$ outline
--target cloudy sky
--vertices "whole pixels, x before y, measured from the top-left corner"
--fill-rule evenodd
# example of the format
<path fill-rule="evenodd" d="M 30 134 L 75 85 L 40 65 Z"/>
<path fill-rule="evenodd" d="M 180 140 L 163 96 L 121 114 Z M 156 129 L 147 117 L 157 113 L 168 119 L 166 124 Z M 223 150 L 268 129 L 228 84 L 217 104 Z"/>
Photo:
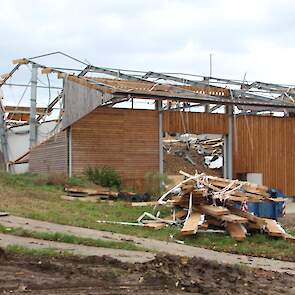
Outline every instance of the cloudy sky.
<path fill-rule="evenodd" d="M 261 0 L 257 1 L 245 0 L 90 0 L 83 1 L 73 0 L 52 0 L 48 1 L 26 0 L 1 0 L 0 19 L 1 44 L 0 49 L 0 72 L 6 72 L 12 67 L 11 60 L 15 58 L 34 56 L 48 52 L 60 50 L 98 66 L 117 67 L 168 72 L 184 72 L 209 75 L 209 54 L 213 53 L 213 76 L 242 79 L 247 71 L 247 80 L 255 80 L 295 84 L 294 70 L 295 66 L 295 20 L 294 15 L 295 1 L 289 0 Z M 55 66 L 59 60 L 52 60 Z"/>

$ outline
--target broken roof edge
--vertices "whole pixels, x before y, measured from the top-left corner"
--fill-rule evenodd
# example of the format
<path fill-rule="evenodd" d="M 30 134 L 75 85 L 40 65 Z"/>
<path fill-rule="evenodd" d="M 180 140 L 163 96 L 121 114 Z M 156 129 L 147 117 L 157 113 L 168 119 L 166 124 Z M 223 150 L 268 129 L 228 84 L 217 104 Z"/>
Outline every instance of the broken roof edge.
<path fill-rule="evenodd" d="M 183 101 L 192 102 L 209 103 L 223 105 L 236 105 L 255 106 L 274 107 L 279 110 L 286 109 L 291 109 L 295 108 L 295 104 L 291 96 L 290 102 L 282 102 L 276 98 L 266 97 L 259 95 L 254 95 L 249 92 L 244 87 L 239 90 L 230 89 L 232 92 L 237 94 L 233 94 L 232 100 L 224 99 L 217 99 L 214 97 L 207 94 L 199 96 L 192 91 L 188 90 L 186 91 L 182 88 L 187 94 L 183 96 L 178 93 L 178 91 L 175 91 L 176 95 L 169 96 L 165 95 L 171 100 L 177 100 L 181 99 Z M 115 77 L 117 76 L 122 79 L 137 81 L 142 81 L 150 83 L 153 85 L 168 85 L 145 79 L 145 75 L 138 77 L 120 72 L 120 70 L 115 70 L 107 68 L 93 66 L 82 62 L 86 67 L 77 75 L 71 75 L 60 70 L 62 68 L 48 67 L 40 64 L 32 60 L 39 57 L 34 57 L 32 58 L 24 58 L 18 59 L 13 62 L 18 67 L 23 64 L 34 64 L 43 69 L 42 71 L 46 74 L 53 72 L 62 75 L 67 75 L 80 78 L 89 72 L 105 73 L 106 74 Z M 203 86 L 208 82 L 208 86 L 213 87 L 217 87 L 214 85 L 210 85 L 210 79 L 221 81 L 225 81 L 230 84 L 234 85 L 233 80 L 209 77 L 208 81 L 187 80 L 173 76 L 166 75 L 167 80 L 176 79 L 183 81 L 182 83 L 187 85 L 198 85 L 202 84 Z M 85 78 L 89 84 L 84 85 L 87 87 L 92 87 L 104 93 L 108 93 L 112 95 L 114 93 L 122 95 L 124 91 L 121 88 L 119 92 L 109 85 L 98 85 L 88 77 Z M 137 98 L 154 99 L 153 96 L 148 93 L 144 93 L 137 91 L 125 91 L 125 95 L 128 94 L 136 96 Z M 275 86 L 275 88 L 283 86 L 284 85 L 277 84 L 257 82 L 258 84 L 262 84 L 266 86 L 271 94 L 271 86 Z M 58 52 L 51 53 L 39 56 L 40 57 L 55 54 L 62 54 L 74 60 L 80 61 L 68 55 L 58 51 Z M 60 99 L 60 95 L 50 104 L 50 108 Z M 146 72 L 146 74 L 159 74 L 162 76 L 166 76 L 164 74 L 153 72 Z M 241 83 L 240 81 L 239 86 L 247 86 L 247 83 Z M 164 100 L 163 96 L 157 95 L 159 100 Z M 247 99 L 243 99 L 238 96 L 248 96 Z M 172 87 L 179 89 L 179 85 L 173 85 Z M 1 81 L 0 87 L 6 82 Z M 258 100 L 263 100 L 266 102 L 261 102 Z M 127 70 L 121 70 L 126 72 Z M 228 89 L 226 86 L 224 89 Z M 287 88 L 291 89 L 292 87 Z"/>
<path fill-rule="evenodd" d="M 207 104 L 209 103 L 223 105 L 232 105 L 259 106 L 275 108 L 279 110 L 286 109 L 295 109 L 295 103 L 288 103 L 273 99 L 269 99 L 262 96 L 260 100 L 256 94 L 253 99 L 246 94 L 248 97 L 244 99 L 234 97 L 230 98 L 226 98 L 225 96 L 216 96 L 205 94 L 200 94 L 193 91 L 189 91 L 185 94 L 170 90 L 184 90 L 179 87 L 169 84 L 168 87 L 169 91 L 166 92 L 162 91 L 156 91 L 152 89 L 148 91 L 133 89 L 128 90 L 105 83 L 98 82 L 93 79 L 89 79 L 89 77 L 79 77 L 74 75 L 62 74 L 58 78 L 68 79 L 82 86 L 94 89 L 109 94 L 113 95 L 113 98 L 119 98 L 126 97 L 144 99 L 167 100 L 171 100 L 187 102 L 194 102 Z M 240 91 L 236 93 L 241 93 Z M 155 86 L 157 83 L 154 83 Z"/>

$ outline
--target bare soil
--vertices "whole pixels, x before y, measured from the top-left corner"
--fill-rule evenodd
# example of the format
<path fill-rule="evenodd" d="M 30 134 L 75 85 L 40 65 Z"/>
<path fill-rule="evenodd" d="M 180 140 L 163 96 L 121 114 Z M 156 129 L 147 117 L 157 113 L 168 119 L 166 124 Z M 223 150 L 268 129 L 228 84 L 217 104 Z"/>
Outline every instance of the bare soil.
<path fill-rule="evenodd" d="M 202 294 L 295 294 L 295 277 L 291 275 L 245 268 L 228 266 L 196 258 L 190 258 L 171 256 L 158 256 L 152 261 L 141 264 L 129 264 L 107 257 L 39 257 L 8 254 L 1 250 L 0 261 L 0 292 L 4 293 L 23 294 L 27 292 L 31 294 L 125 294 L 185 294 L 189 293 Z"/>

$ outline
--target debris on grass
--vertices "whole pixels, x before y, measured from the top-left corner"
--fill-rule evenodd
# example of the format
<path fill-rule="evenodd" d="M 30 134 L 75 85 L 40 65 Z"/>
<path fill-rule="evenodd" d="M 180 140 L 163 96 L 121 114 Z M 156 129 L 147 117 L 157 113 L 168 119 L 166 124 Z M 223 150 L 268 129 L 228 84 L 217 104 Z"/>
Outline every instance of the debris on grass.
<path fill-rule="evenodd" d="M 181 171 L 179 172 L 187 178 L 161 196 L 157 205 L 168 206 L 172 208 L 172 215 L 162 218 L 160 209 L 156 206 L 153 214 L 145 212 L 137 219 L 137 223 L 132 223 L 132 225 L 138 225 L 151 228 L 158 229 L 169 226 L 179 227 L 182 236 L 189 236 L 196 235 L 198 231 L 215 232 L 215 231 L 228 232 L 232 238 L 238 241 L 243 241 L 250 232 L 262 232 L 267 234 L 272 237 L 279 237 L 294 242 L 295 238 L 285 232 L 285 231 L 275 219 L 265 218 L 257 216 L 247 211 L 247 202 L 255 202 L 259 203 L 266 202 L 275 203 L 282 200 L 270 196 L 268 187 L 247 182 L 210 176 L 203 173 L 191 175 Z M 125 221 L 119 224 L 128 225 Z"/>

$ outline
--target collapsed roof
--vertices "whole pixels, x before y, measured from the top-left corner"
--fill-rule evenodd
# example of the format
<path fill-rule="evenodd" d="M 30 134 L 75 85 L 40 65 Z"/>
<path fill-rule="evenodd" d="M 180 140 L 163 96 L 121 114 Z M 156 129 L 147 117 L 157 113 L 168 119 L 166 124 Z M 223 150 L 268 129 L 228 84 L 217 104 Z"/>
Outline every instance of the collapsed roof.
<path fill-rule="evenodd" d="M 41 68 L 43 74 L 57 73 L 59 78 L 73 82 L 88 89 L 93 89 L 92 95 L 96 93 L 104 98 L 98 102 L 96 106 L 103 105 L 113 105 L 119 102 L 126 101 L 133 99 L 149 99 L 161 101 L 174 101 L 181 102 L 191 105 L 216 105 L 208 109 L 212 112 L 222 105 L 234 105 L 244 112 L 251 110 L 252 112 L 267 111 L 277 111 L 292 112 L 295 107 L 295 88 L 291 85 L 268 83 L 255 81 L 251 82 L 213 77 L 201 76 L 178 73 L 171 74 L 154 72 L 149 71 L 147 72 L 118 69 L 112 69 L 90 65 L 86 63 L 61 52 L 55 52 L 31 58 L 25 58 L 14 60 L 15 67 L 7 74 L 1 75 L 0 84 L 0 89 L 8 80 L 21 66 L 30 64 Z M 41 58 L 57 54 L 62 55 L 70 59 L 84 65 L 82 69 L 65 68 L 48 66 L 35 61 Z M 56 104 L 62 99 L 64 88 L 58 96 L 53 99 L 48 105 L 46 111 L 38 114 L 38 120 L 51 112 Z M 103 75 L 104 77 L 97 77 L 97 75 Z"/>

